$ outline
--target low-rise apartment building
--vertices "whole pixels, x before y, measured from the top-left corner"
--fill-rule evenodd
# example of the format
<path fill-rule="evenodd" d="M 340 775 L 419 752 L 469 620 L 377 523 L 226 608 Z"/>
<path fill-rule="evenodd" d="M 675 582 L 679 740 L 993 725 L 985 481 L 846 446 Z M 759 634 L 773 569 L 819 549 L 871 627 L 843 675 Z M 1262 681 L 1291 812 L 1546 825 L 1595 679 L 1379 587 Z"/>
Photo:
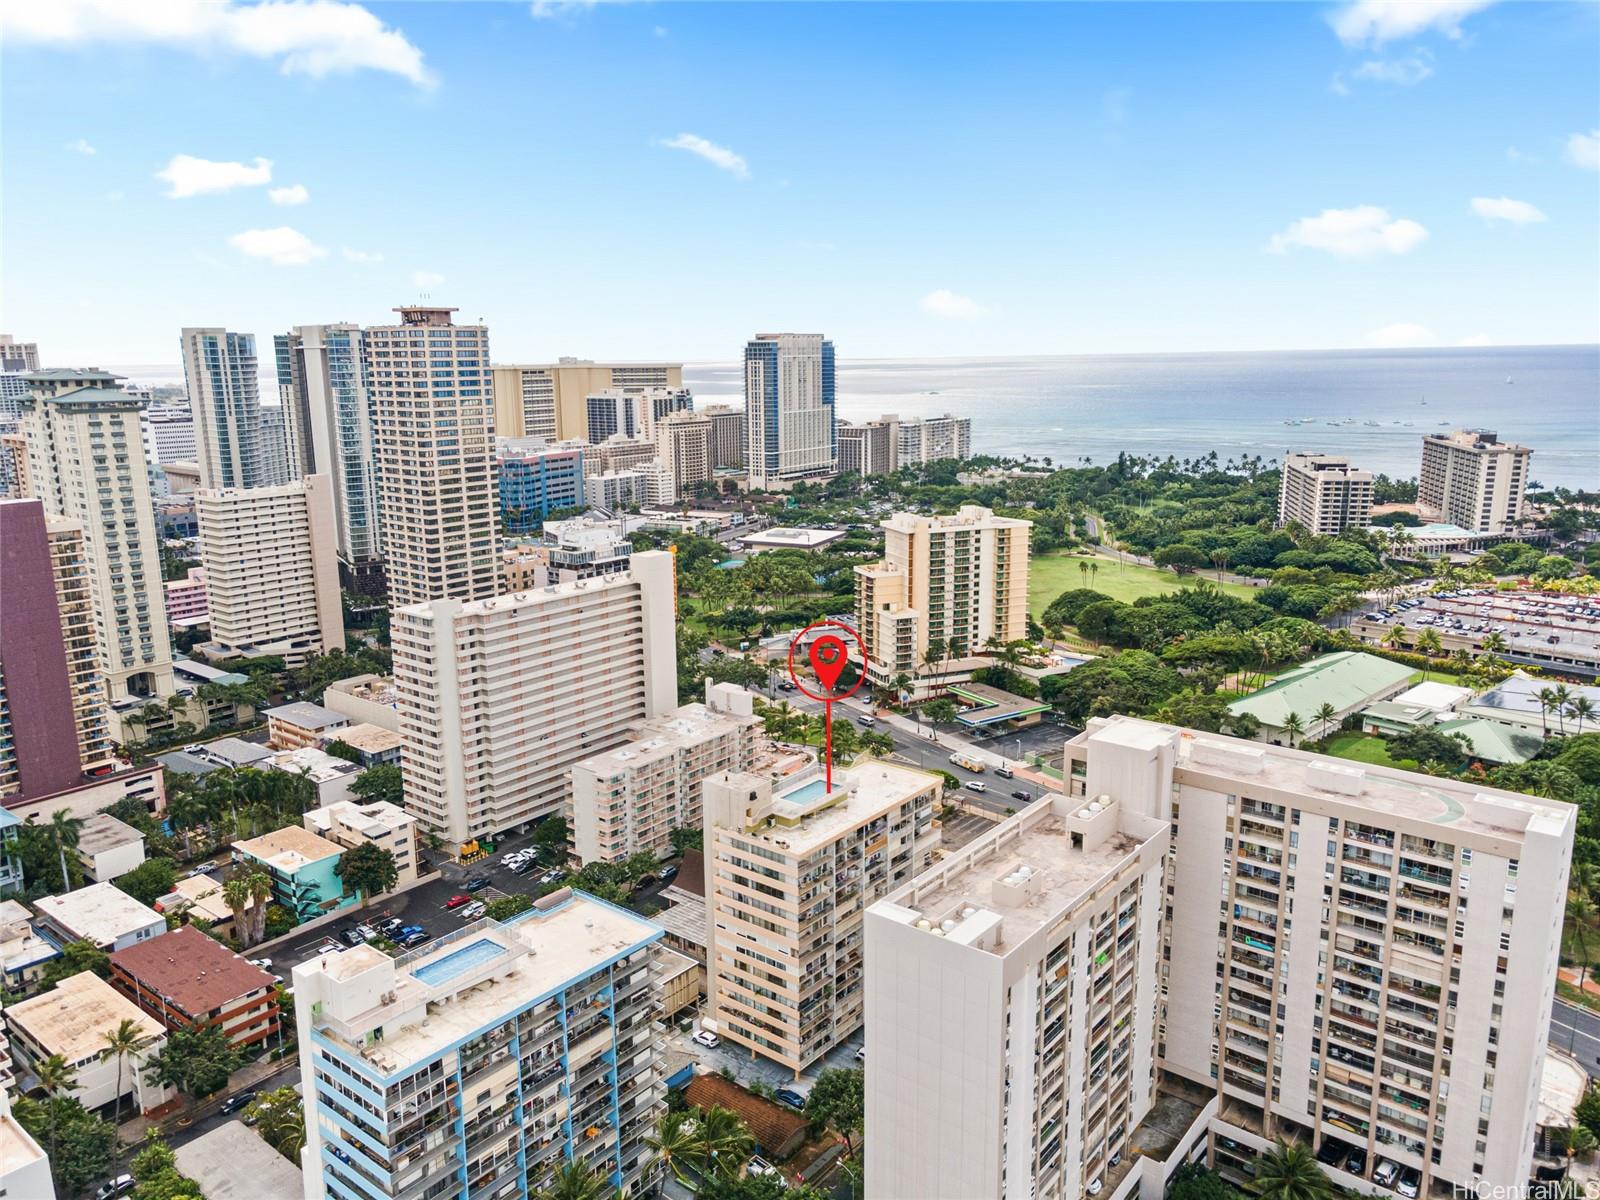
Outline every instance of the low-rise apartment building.
<path fill-rule="evenodd" d="M 708 1022 L 723 1038 L 800 1073 L 859 1029 L 863 1022 L 863 914 L 866 907 L 926 866 L 941 839 L 934 818 L 943 784 L 938 776 L 880 761 L 866 761 L 848 769 L 835 769 L 831 788 L 819 767 L 780 780 L 748 773 L 725 773 L 704 782 L 703 823 L 706 870 Z"/>
<path fill-rule="evenodd" d="M 110 882 L 99 882 L 65 894 L 45 896 L 34 902 L 39 928 L 57 942 L 86 941 L 109 953 L 163 935 L 168 927 L 160 913 L 136 900 Z"/>
<path fill-rule="evenodd" d="M 399 765 L 403 742 L 397 731 L 372 724 L 363 723 L 342 728 L 326 741 L 325 746 L 337 742 L 355 752 L 362 768 L 383 765 Z"/>
<path fill-rule="evenodd" d="M 60 955 L 59 947 L 36 930 L 32 913 L 17 900 L 2 900 L 0 904 L 0 989 L 15 995 L 29 995 L 37 989 L 45 967 Z"/>
<path fill-rule="evenodd" d="M 391 803 L 344 800 L 307 812 L 303 819 L 304 827 L 321 838 L 350 850 L 367 842 L 390 852 L 394 860 L 398 877 L 397 885 L 402 888 L 417 879 L 419 867 L 417 821 L 410 813 Z"/>
<path fill-rule="evenodd" d="M 657 928 L 641 917 L 580 893 L 563 890 L 540 899 L 532 910 L 504 923 L 485 919 L 395 960 L 368 945 L 319 957 L 294 969 L 296 1009 L 308 1135 L 302 1156 L 306 1200 L 353 1197 L 510 1200 L 537 1194 L 565 1162 L 583 1162 L 628 1195 L 648 1192 L 660 1170 L 646 1142 L 666 1106 L 659 1037 L 654 1017 Z"/>
<path fill-rule="evenodd" d="M 370 724 L 398 732 L 397 694 L 393 678 L 369 674 L 333 682 L 324 691 L 322 707 L 344 717 L 352 724 Z"/>
<path fill-rule="evenodd" d="M 268 723 L 268 745 L 275 750 L 288 750 L 303 746 L 318 747 L 325 738 L 333 736 L 353 722 L 343 713 L 305 700 L 263 710 Z"/>
<path fill-rule="evenodd" d="M 294 914 L 298 921 L 305 921 L 356 903 L 358 896 L 347 892 L 335 869 L 343 853 L 341 846 L 299 826 L 287 826 L 256 838 L 235 842 L 232 847 L 238 860 L 259 865 L 272 881 L 273 899 Z"/>
<path fill-rule="evenodd" d="M 0 1194 L 27 1198 L 31 1200 L 55 1200 L 54 1182 L 49 1161 L 44 1151 L 12 1113 L 9 1095 L 4 1084 L 0 1082 Z M 5 1030 L 0 1023 L 0 1040 Z"/>
<path fill-rule="evenodd" d="M 264 768 L 290 774 L 308 781 L 316 791 L 316 801 L 320 806 L 354 798 L 350 785 L 364 772 L 361 765 L 344 758 L 330 754 L 316 746 L 301 746 L 293 749 L 280 751 L 262 764 Z"/>
<path fill-rule="evenodd" d="M 615 862 L 645 850 L 664 857 L 671 852 L 670 833 L 675 828 L 699 829 L 701 822 L 701 786 L 704 780 L 723 771 L 748 771 L 754 766 L 759 720 L 753 713 L 754 694 L 733 685 L 707 681 L 704 702 L 688 704 L 643 723 L 632 741 L 577 763 L 571 768 L 572 806 L 572 837 L 577 857 L 583 862 Z"/>
<path fill-rule="evenodd" d="M 84 867 L 87 878 L 93 882 L 111 881 L 135 869 L 145 861 L 144 836 L 139 830 L 105 813 L 98 813 L 83 822 L 74 852 Z"/>
<path fill-rule="evenodd" d="M 246 1048 L 278 1035 L 280 1025 L 275 978 L 193 926 L 183 926 L 156 940 L 118 951 L 110 957 L 110 984 L 169 1030 L 191 1029 L 213 1024 L 224 1031 L 232 1044 Z"/>

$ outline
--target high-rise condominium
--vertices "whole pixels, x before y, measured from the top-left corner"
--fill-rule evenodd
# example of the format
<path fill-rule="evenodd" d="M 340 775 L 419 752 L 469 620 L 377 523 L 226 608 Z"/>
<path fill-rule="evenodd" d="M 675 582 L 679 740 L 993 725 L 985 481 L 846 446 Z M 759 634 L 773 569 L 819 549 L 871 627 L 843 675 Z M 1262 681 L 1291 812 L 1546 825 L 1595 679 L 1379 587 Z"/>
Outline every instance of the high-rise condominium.
<path fill-rule="evenodd" d="M 50 369 L 27 375 L 33 393 L 23 402 L 31 487 L 50 513 L 77 521 L 82 528 L 95 624 L 95 638 L 108 700 L 113 703 L 131 695 L 168 696 L 175 691 L 161 579 L 160 554 L 140 426 L 144 401 L 120 389 L 117 375 L 86 369 Z"/>
<path fill-rule="evenodd" d="M 195 425 L 189 408 L 185 405 L 154 407 L 143 413 L 142 424 L 147 461 L 152 468 L 175 462 L 195 462 L 198 454 Z"/>
<path fill-rule="evenodd" d="M 0 799 L 29 800 L 64 791 L 80 783 L 86 767 L 111 760 L 111 745 L 96 660 L 81 526 L 75 521 L 48 516 L 38 499 L 0 500 L 0 675 Z"/>
<path fill-rule="evenodd" d="M 1409 1183 L 1412 1195 L 1524 1185 L 1529 1176 L 1574 820 L 1571 806 L 1417 775 L 1120 717 L 1095 721 L 1065 748 L 1069 795 L 1022 811 L 868 911 L 867 1122 L 880 1133 L 868 1163 L 867 1195 L 890 1197 L 1160 1195 L 1164 1165 L 1140 1138 L 1146 1117 L 1161 1124 L 1164 1145 L 1187 1145 L 1197 1136 L 1226 1175 L 1281 1136 L 1313 1145 L 1337 1184 L 1361 1191 Z M 1151 1104 L 1166 1089 L 1193 1100 L 1158 1117 Z M 1185 1111 L 1196 1128 L 1172 1129 L 1172 1113 Z"/>
<path fill-rule="evenodd" d="M 897 468 L 898 439 L 896 424 L 891 420 L 880 420 L 854 424 L 842 421 L 838 423 L 839 469 L 841 473 L 853 473 L 863 477 L 891 473 Z"/>
<path fill-rule="evenodd" d="M 533 909 L 504 923 L 483 919 L 397 960 L 367 945 L 319 957 L 294 969 L 294 980 L 307 1139 L 301 1155 L 306 1200 L 501 1200 L 545 1194 L 557 1171 L 570 1162 L 587 1166 L 608 1182 L 608 1194 L 647 1195 L 661 1169 L 646 1141 L 666 1107 L 653 980 L 662 930 L 636 915 L 580 893 L 563 890 L 537 900 Z"/>
<path fill-rule="evenodd" d="M 1373 498 L 1373 481 L 1371 472 L 1354 469 L 1347 457 L 1307 452 L 1287 454 L 1281 472 L 1278 522 L 1280 526 L 1296 523 L 1314 535 L 1335 535 L 1348 528 L 1364 528 L 1370 523 Z"/>
<path fill-rule="evenodd" d="M 743 410 L 727 405 L 711 405 L 700 411 L 712 421 L 713 468 L 741 468 L 745 462 L 745 420 Z"/>
<path fill-rule="evenodd" d="M 346 585 L 356 591 L 377 573 L 380 555 L 378 497 L 374 426 L 363 330 L 354 324 L 302 325 L 274 338 L 279 388 L 284 410 L 291 476 L 322 474 L 332 480 L 338 552 Z"/>
<path fill-rule="evenodd" d="M 677 704 L 673 557 L 663 551 L 633 555 L 629 571 L 482 600 L 445 599 L 394 609 L 392 636 L 408 808 L 428 829 L 460 845 L 561 810 L 569 798 L 568 768 L 574 763 L 628 740 L 639 722 L 670 710 Z"/>
<path fill-rule="evenodd" d="M 537 437 L 521 439 L 496 438 L 499 506 L 505 531 L 509 534 L 522 534 L 537 531 L 552 511 L 582 507 L 584 503 L 584 446 L 580 443 L 551 444 Z"/>
<path fill-rule="evenodd" d="M 759 334 L 744 347 L 747 459 L 751 487 L 782 490 L 801 480 L 834 475 L 837 459 L 835 436 L 835 360 L 833 343 L 816 334 Z"/>
<path fill-rule="evenodd" d="M 903 419 L 885 416 L 884 421 L 894 423 L 897 430 L 897 466 L 903 466 L 952 459 L 965 459 L 971 456 L 971 419 L 947 414 L 942 416 Z"/>
<path fill-rule="evenodd" d="M 863 1024 L 863 913 L 867 906 L 926 867 L 941 838 L 934 821 L 943 784 L 934 775 L 883 762 L 865 761 L 848 770 L 834 769 L 831 789 L 820 766 L 784 779 L 735 772 L 714 776 L 704 782 L 703 817 L 707 919 L 707 1012 L 719 1036 L 799 1073 L 851 1036 Z"/>
<path fill-rule="evenodd" d="M 642 395 L 638 393 L 627 393 L 620 390 L 608 390 L 591 394 L 585 399 L 587 440 L 598 443 L 617 435 L 629 438 L 645 436 L 648 421 L 641 409 Z"/>
<path fill-rule="evenodd" d="M 857 625 L 868 654 L 869 677 L 875 686 L 890 686 L 901 674 L 911 678 L 913 691 L 923 692 L 969 678 L 992 638 L 1004 644 L 1026 637 L 1030 521 L 1000 517 L 982 506 L 966 505 L 953 515 L 898 514 L 880 523 L 885 532 L 885 558 L 881 563 L 855 568 Z"/>
<path fill-rule="evenodd" d="M 0 373 L 24 373 L 38 370 L 40 365 L 37 343 L 15 341 L 11 334 L 0 334 Z"/>
<path fill-rule="evenodd" d="M 282 404 L 263 404 L 260 409 L 259 440 L 260 473 L 257 486 L 279 486 L 301 477 L 297 472 L 291 475 L 288 452 L 286 414 Z"/>
<path fill-rule="evenodd" d="M 656 389 L 682 390 L 682 366 L 674 363 L 624 362 L 603 363 L 565 356 L 554 364 L 522 364 L 493 367 L 496 433 L 504 437 L 540 436 L 550 440 L 601 440 L 591 435 L 588 425 L 587 397 L 610 391 L 633 395 Z"/>
<path fill-rule="evenodd" d="M 1469 530 L 1490 533 L 1504 533 L 1520 519 L 1532 452 L 1527 446 L 1499 442 L 1494 432 L 1479 430 L 1457 430 L 1449 433 L 1424 435 L 1418 494 L 1419 505 L 1436 512 L 1441 519 Z"/>
<path fill-rule="evenodd" d="M 197 443 L 197 463 L 202 487 L 219 488 L 255 487 L 261 482 L 259 377 L 254 335 L 234 333 L 218 328 L 184 328 L 181 335 L 184 366 Z"/>
<path fill-rule="evenodd" d="M 213 647 L 223 656 L 281 656 L 290 667 L 302 665 L 309 656 L 345 647 L 330 482 L 326 476 L 312 475 L 282 486 L 245 489 L 201 489 L 194 493 Z"/>
<path fill-rule="evenodd" d="M 493 414 L 486 327 L 453 325 L 450 307 L 408 306 L 399 308 L 400 324 L 366 329 L 368 378 L 377 426 L 379 492 L 390 601 L 396 607 L 444 598 L 471 600 L 491 598 L 498 591 L 499 543 Z"/>
<path fill-rule="evenodd" d="M 754 766 L 759 720 L 753 714 L 754 694 L 730 684 L 706 683 L 705 701 L 687 704 L 645 722 L 628 742 L 571 767 L 573 848 L 581 861 L 618 861 L 645 850 L 664 857 L 671 852 L 670 834 L 674 828 L 698 829 L 701 824 L 701 784 L 710 776 L 727 771 L 746 772 Z"/>
<path fill-rule="evenodd" d="M 698 485 L 711 481 L 713 471 L 713 425 L 711 419 L 702 414 L 679 410 L 656 421 L 655 428 L 660 460 L 672 471 L 675 493 L 681 497 L 693 496 Z"/>

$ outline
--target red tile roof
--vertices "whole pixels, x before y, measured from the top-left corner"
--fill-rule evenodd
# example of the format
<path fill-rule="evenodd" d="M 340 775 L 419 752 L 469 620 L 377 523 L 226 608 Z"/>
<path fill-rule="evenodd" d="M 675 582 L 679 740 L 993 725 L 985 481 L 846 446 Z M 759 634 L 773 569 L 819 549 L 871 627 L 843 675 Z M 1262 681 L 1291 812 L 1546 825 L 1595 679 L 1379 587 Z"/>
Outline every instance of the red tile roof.
<path fill-rule="evenodd" d="M 784 1158 L 803 1142 L 809 1124 L 804 1117 L 776 1103 L 757 1096 L 718 1074 L 697 1074 L 685 1088 L 685 1098 L 691 1106 L 706 1109 L 716 1106 L 731 1110 L 741 1117 L 761 1148 L 778 1158 Z"/>
<path fill-rule="evenodd" d="M 110 956 L 114 980 L 119 971 L 132 978 L 144 992 L 158 995 L 196 1019 L 246 994 L 273 986 L 275 979 L 269 972 L 253 966 L 208 935 L 190 926 L 186 926 L 116 952 Z"/>

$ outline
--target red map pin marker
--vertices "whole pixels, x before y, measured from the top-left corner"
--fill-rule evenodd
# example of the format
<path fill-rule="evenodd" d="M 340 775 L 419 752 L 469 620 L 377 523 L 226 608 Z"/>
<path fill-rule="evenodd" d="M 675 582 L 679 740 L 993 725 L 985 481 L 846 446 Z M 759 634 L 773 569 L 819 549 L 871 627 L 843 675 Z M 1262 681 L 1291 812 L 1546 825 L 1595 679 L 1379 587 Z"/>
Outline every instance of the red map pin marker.
<path fill-rule="evenodd" d="M 834 691 L 847 661 L 847 647 L 842 639 L 833 635 L 823 635 L 813 643 L 809 651 L 809 660 L 819 680 L 828 691 Z"/>

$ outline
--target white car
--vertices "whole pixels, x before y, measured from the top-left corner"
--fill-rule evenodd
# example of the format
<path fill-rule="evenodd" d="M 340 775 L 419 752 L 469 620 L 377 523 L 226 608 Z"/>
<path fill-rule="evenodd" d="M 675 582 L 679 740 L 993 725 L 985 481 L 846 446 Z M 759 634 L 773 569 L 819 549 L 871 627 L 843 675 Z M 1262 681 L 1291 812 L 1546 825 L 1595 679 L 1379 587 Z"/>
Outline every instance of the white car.
<path fill-rule="evenodd" d="M 968 781 L 963 785 L 966 790 L 970 790 L 979 793 L 985 793 L 987 790 L 986 782 L 973 780 L 975 781 Z"/>
<path fill-rule="evenodd" d="M 1087 1195 L 1092 1196 L 1098 1195 L 1103 1187 L 1103 1180 L 1097 1176 L 1087 1187 L 1086 1190 Z"/>
<path fill-rule="evenodd" d="M 273 964 L 271 958 L 264 957 L 248 960 L 251 965 L 263 969 L 270 969 Z"/>
<path fill-rule="evenodd" d="M 317 955 L 325 955 L 338 952 L 342 947 L 335 945 L 330 945 L 317 948 Z"/>
<path fill-rule="evenodd" d="M 706 1030 L 701 1030 L 694 1033 L 691 1038 L 692 1041 L 706 1048 L 716 1048 L 720 1043 L 720 1038 L 715 1034 Z"/>

